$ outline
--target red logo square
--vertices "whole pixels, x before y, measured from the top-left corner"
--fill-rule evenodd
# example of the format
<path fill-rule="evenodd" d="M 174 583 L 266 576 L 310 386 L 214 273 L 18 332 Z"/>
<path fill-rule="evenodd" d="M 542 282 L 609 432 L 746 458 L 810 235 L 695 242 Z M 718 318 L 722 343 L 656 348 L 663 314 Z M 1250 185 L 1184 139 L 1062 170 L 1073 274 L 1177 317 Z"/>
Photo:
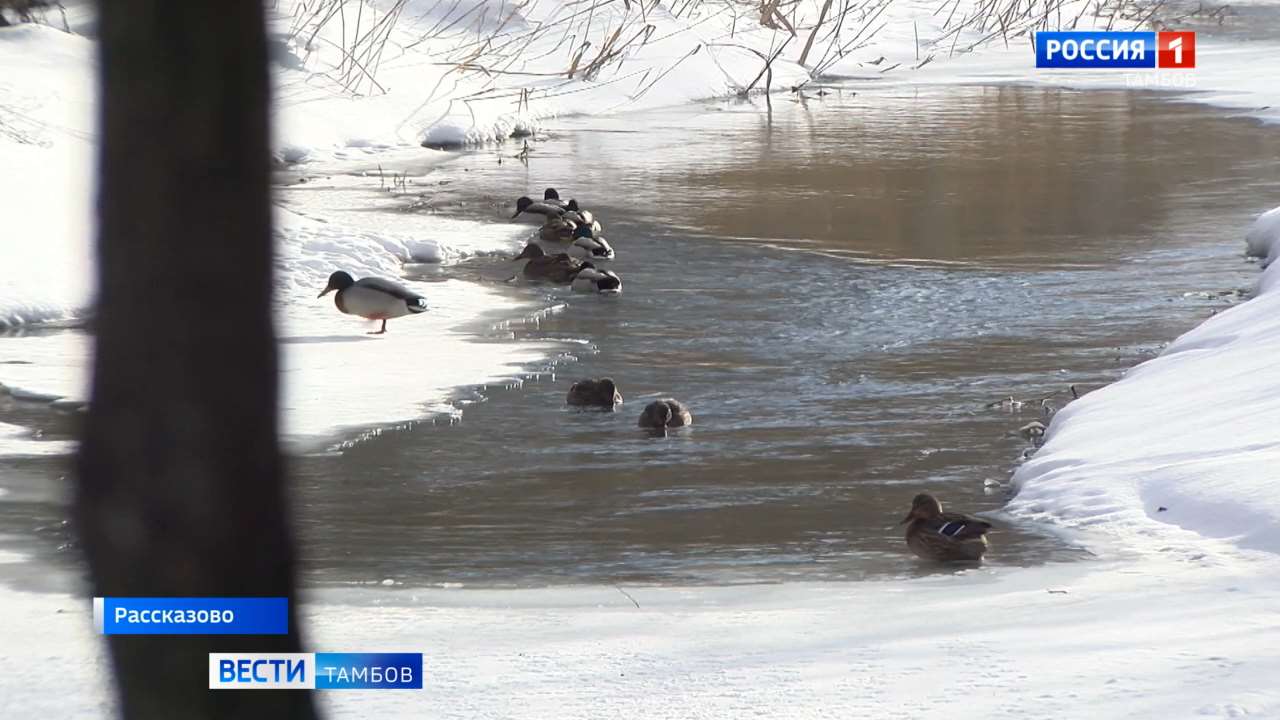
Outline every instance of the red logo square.
<path fill-rule="evenodd" d="M 1157 42 L 1158 51 L 1157 58 L 1159 68 L 1184 69 L 1196 68 L 1195 31 L 1163 31 L 1158 33 Z"/>

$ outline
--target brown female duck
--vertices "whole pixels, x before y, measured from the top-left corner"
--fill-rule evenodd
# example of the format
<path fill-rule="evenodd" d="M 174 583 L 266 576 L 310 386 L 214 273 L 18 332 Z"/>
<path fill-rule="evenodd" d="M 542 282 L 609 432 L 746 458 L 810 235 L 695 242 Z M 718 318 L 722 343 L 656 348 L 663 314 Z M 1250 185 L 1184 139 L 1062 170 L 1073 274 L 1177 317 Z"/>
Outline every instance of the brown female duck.
<path fill-rule="evenodd" d="M 672 398 L 663 398 L 647 405 L 641 415 L 638 423 L 641 428 L 664 431 L 668 428 L 687 426 L 692 424 L 693 418 L 687 407 L 679 401 Z"/>
<path fill-rule="evenodd" d="M 900 524 L 907 524 L 905 536 L 909 548 L 918 556 L 927 560 L 943 562 L 979 562 L 989 547 L 985 534 L 992 528 L 991 523 L 959 513 L 944 513 L 940 502 L 933 495 L 921 493 L 914 497 L 910 511 Z"/>
<path fill-rule="evenodd" d="M 583 407 L 597 407 L 611 409 L 623 402 L 623 398 L 618 390 L 614 381 L 610 378 L 603 378 L 599 379 L 585 379 L 574 383 L 569 390 L 566 400 L 567 405 Z"/>
<path fill-rule="evenodd" d="M 528 279 L 559 284 L 571 284 L 583 267 L 583 263 L 570 257 L 566 254 L 547 255 L 539 245 L 530 243 L 524 249 L 514 260 L 527 260 L 521 273 Z"/>
<path fill-rule="evenodd" d="M 574 239 L 575 231 L 578 226 L 573 222 L 562 217 L 553 217 L 548 217 L 539 231 L 539 240 L 545 243 L 569 245 Z"/>

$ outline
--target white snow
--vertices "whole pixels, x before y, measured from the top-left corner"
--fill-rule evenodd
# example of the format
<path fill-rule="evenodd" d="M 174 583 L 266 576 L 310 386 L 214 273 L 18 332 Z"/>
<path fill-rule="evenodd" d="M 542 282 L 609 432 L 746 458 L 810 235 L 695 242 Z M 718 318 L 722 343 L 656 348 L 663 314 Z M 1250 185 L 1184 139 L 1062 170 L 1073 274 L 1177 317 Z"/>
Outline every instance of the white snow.
<path fill-rule="evenodd" d="M 1246 252 L 1248 256 L 1262 258 L 1264 267 L 1269 266 L 1280 249 L 1280 206 L 1260 215 L 1246 234 Z"/>
<path fill-rule="evenodd" d="M 623 587 L 640 608 L 614 587 L 585 587 L 509 590 L 375 588 L 321 593 L 305 606 L 307 638 L 316 651 L 400 651 L 425 653 L 426 677 L 422 692 L 321 692 L 318 699 L 333 718 L 581 719 L 909 717 L 986 718 L 1091 718 L 1280 717 L 1277 605 L 1276 558 L 1235 564 L 1166 555 L 1138 563 L 1110 560 L 1019 570 L 946 573 L 909 581 L 686 588 Z M 104 652 L 91 633 L 91 605 L 84 599 L 3 591 L 0 596 L 8 624 L 6 650 L 0 653 L 0 693 L 22 717 L 96 718 L 104 716 L 108 689 Z"/>
<path fill-rule="evenodd" d="M 322 700 L 338 717 L 844 717 L 1279 717 L 1280 493 L 1275 492 L 1280 456 L 1280 262 L 1280 208 L 1263 215 L 1246 237 L 1248 253 L 1268 260 L 1255 299 L 1225 311 L 1173 342 L 1163 354 L 1058 412 L 1038 453 L 1016 473 L 1011 519 L 1054 524 L 1091 549 L 1098 559 L 1029 569 L 983 570 L 900 581 L 712 588 L 628 587 L 640 609 L 613 587 L 502 590 L 379 588 L 315 593 L 305 611 L 312 644 L 319 650 L 422 650 L 428 657 L 427 689 L 419 693 L 330 693 Z M 302 4 L 276 4 L 277 151 L 288 162 L 338 162 L 375 158 L 428 139 L 445 144 L 499 140 L 561 113 L 628 111 L 726 93 L 750 83 L 777 34 L 759 27 L 749 8 L 702 6 L 679 18 L 667 7 L 609 3 L 585 21 L 582 6 L 560 1 L 518 6 L 485 0 L 460 19 L 444 4 L 408 1 L 380 56 L 370 45 L 377 86 L 339 53 L 377 23 L 378 13 L 357 21 L 353 2 L 340 22 L 309 26 Z M 467 342 L 459 330 L 492 309 L 527 313 L 489 286 L 454 280 L 431 283 L 405 266 L 511 250 L 518 229 L 369 212 L 360 219 L 298 193 L 283 193 L 278 232 L 286 430 L 296 437 L 323 437 L 341 428 L 419 418 L 460 386 L 508 376 L 546 350 L 530 345 Z M 78 318 L 90 303 L 92 43 L 45 27 L 0 29 L 0 218 L 0 325 Z M 6 628 L 0 658 L 0 702 L 13 717 L 103 717 L 110 709 L 106 662 L 83 599 L 0 590 Z M 830 68 L 866 82 L 1038 82 L 1080 87 L 1123 87 L 1134 82 L 1122 73 L 1036 73 L 1025 36 L 964 52 L 991 28 L 955 28 L 935 4 L 902 0 L 865 24 L 876 35 Z M 1218 40 L 1202 35 L 1193 91 L 1180 96 L 1274 122 L 1280 104 L 1275 37 Z M 14 395 L 82 398 L 89 342 L 81 332 L 39 332 L 0 339 L 0 379 Z M 369 340 L 362 325 L 315 298 L 329 271 L 399 277 L 429 298 L 429 314 L 392 321 L 389 335 Z M 585 38 L 587 64 L 616 28 L 639 29 L 652 24 L 649 40 L 589 80 L 561 77 Z M 792 45 L 775 66 L 774 86 L 784 87 L 807 76 Z M 0 454 L 38 442 L 23 429 L 0 425 Z M 533 48 L 523 61 L 503 56 L 497 41 L 520 39 Z M 818 5 L 797 4 L 798 22 Z"/>
<path fill-rule="evenodd" d="M 80 313 L 89 303 L 90 269 L 89 245 L 91 194 L 91 123 L 94 99 L 94 78 L 89 70 L 94 47 L 90 41 L 42 26 L 28 25 L 0 30 L 0 146 L 0 218 L 4 219 L 0 242 L 0 330 L 17 325 L 70 318 Z"/>
<path fill-rule="evenodd" d="M 1090 531 L 1082 536 L 1096 541 L 1103 536 L 1130 550 L 1165 552 L 1174 546 L 1199 555 L 1208 549 L 1241 548 L 1280 554 L 1280 493 L 1276 493 L 1280 461 L 1280 307 L 1280 292 L 1275 292 L 1275 265 L 1265 272 L 1258 297 L 1216 315 L 1170 344 L 1159 356 L 1130 370 L 1122 380 L 1081 398 L 1058 413 L 1048 429 L 1046 445 L 1013 476 L 1019 492 L 1007 510 L 1016 515 Z M 1248 234 L 1248 252 L 1270 255 L 1279 243 L 1274 210 L 1260 217 Z"/>
<path fill-rule="evenodd" d="M 546 347 L 531 343 L 474 342 L 460 330 L 495 312 L 513 316 L 533 313 L 493 288 L 461 281 L 419 282 L 403 278 L 407 265 L 451 263 L 479 254 L 513 253 L 528 227 L 448 220 L 432 216 L 365 211 L 380 201 L 349 194 L 358 180 L 339 175 L 308 187 L 311 193 L 282 191 L 277 219 L 278 319 L 282 345 L 282 427 L 288 439 L 304 449 L 314 447 L 348 429 L 407 422 L 441 410 L 456 388 L 514 378 L 522 368 L 546 355 Z M 92 339 L 74 328 L 92 302 L 93 43 L 85 38 L 36 24 L 0 29 L 0 165 L 0 212 L 5 228 L 0 237 L 0 328 L 32 328 L 0 338 L 0 384 L 7 394 L 28 402 L 83 401 L 87 396 Z M 377 326 L 338 314 L 331 297 L 315 299 L 330 273 L 341 268 L 358 277 L 373 275 L 404 280 L 429 298 L 429 313 L 391 322 L 387 336 L 373 338 L 364 334 Z M 0 433 L 0 454 L 30 454 L 35 446 L 24 436 Z M 414 147 L 416 167 L 426 167 L 448 156 Z M 70 443 L 38 443 L 41 452 L 71 451 Z"/>

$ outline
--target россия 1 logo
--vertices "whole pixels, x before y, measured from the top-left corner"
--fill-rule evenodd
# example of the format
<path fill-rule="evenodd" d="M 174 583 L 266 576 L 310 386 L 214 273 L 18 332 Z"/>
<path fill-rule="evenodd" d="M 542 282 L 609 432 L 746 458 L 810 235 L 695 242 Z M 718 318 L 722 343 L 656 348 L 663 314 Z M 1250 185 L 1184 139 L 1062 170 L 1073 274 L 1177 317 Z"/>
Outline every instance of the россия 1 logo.
<path fill-rule="evenodd" d="M 1195 69 L 1195 33 L 1191 31 L 1131 32 L 1110 31 L 1045 31 L 1035 33 L 1036 68 L 1081 69 L 1135 68 Z"/>

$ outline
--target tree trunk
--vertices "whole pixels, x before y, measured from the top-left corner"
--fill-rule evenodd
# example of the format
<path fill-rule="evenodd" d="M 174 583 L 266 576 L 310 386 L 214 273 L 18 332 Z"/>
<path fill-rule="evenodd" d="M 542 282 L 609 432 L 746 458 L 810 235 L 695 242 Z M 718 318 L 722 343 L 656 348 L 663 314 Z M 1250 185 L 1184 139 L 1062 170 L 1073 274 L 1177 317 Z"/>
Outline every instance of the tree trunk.
<path fill-rule="evenodd" d="M 80 457 L 75 522 L 89 565 L 95 594 L 109 596 L 289 596 L 294 606 L 294 562 L 277 437 L 277 360 L 271 316 L 272 258 L 269 197 L 268 84 L 262 0 L 113 0 L 100 3 L 101 91 L 97 331 L 91 402 Z M 209 691 L 208 652 L 296 652 L 302 649 L 295 616 L 288 636 L 186 637 L 111 636 L 109 643 L 123 715 L 129 718 L 314 718 L 310 693 L 301 691 Z"/>

